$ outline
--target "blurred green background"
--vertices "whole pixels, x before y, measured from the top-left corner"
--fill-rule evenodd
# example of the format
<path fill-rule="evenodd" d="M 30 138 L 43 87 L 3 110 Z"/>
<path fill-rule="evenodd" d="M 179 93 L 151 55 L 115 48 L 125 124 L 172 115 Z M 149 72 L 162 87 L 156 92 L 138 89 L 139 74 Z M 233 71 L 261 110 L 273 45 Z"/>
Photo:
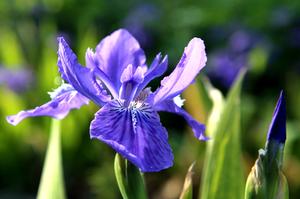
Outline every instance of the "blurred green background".
<path fill-rule="evenodd" d="M 284 89 L 286 93 L 288 117 L 287 126 L 287 140 L 285 151 L 284 171 L 290 184 L 290 198 L 300 198 L 300 56 L 300 1 L 294 0 L 279 1 L 275 0 L 215 0 L 183 1 L 175 0 L 155 1 L 79 0 L 0 0 L 0 118 L 0 198 L 35 198 L 43 164 L 50 126 L 50 118 L 43 117 L 25 120 L 15 128 L 6 122 L 5 117 L 24 109 L 28 109 L 44 103 L 49 99 L 47 92 L 57 87 L 61 83 L 56 65 L 57 57 L 56 53 L 57 49 L 56 37 L 61 35 L 65 37 L 78 56 L 79 61 L 84 64 L 85 50 L 89 47 L 94 48 L 103 37 L 119 28 L 126 28 L 136 37 L 145 51 L 149 64 L 158 51 L 169 55 L 169 73 L 179 60 L 185 46 L 191 38 L 197 36 L 205 41 L 208 58 L 207 67 L 202 71 L 200 79 L 208 76 L 211 82 L 226 95 L 231 84 L 240 68 L 245 67 L 249 68 L 242 89 L 241 138 L 245 176 L 247 176 L 257 156 L 257 150 L 263 147 L 268 127 L 280 90 Z M 89 124 L 99 107 L 91 103 L 80 110 L 74 110 L 62 121 L 62 141 L 64 174 L 68 198 L 121 198 L 113 172 L 114 151 L 103 143 L 89 138 Z M 170 142 L 175 156 L 175 163 L 173 167 L 158 173 L 145 174 L 150 198 L 177 198 L 181 190 L 185 174 L 190 164 L 196 159 L 195 191 L 198 191 L 205 150 L 205 143 L 196 140 L 182 118 L 170 114 L 162 113 L 161 119 L 164 126 L 168 129 Z M 196 83 L 183 94 L 186 99 L 185 106 L 198 120 L 205 123 L 211 106 L 200 104 L 201 96 Z M 159 85 L 158 79 L 151 85 L 155 87 Z"/>

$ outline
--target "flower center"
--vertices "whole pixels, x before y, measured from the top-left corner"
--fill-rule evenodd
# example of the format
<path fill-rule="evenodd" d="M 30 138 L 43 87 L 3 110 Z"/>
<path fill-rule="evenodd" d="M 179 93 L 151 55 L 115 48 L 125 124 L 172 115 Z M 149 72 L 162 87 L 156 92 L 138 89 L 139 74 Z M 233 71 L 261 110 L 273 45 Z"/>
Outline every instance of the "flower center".
<path fill-rule="evenodd" d="M 136 94 L 137 89 L 139 84 L 143 82 L 144 78 L 144 74 L 145 72 L 143 68 L 139 66 L 139 68 L 138 66 L 134 72 L 133 65 L 129 64 L 122 74 L 120 80 L 122 84 L 119 93 L 119 98 L 123 100 L 124 100 L 124 106 L 128 107 L 134 98 Z"/>

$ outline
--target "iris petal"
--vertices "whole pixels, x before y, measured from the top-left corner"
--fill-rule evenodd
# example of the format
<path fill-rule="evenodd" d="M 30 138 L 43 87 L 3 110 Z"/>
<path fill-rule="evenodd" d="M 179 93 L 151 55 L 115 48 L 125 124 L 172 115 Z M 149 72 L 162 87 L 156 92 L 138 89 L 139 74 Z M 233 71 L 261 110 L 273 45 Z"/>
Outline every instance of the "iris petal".
<path fill-rule="evenodd" d="M 15 115 L 7 117 L 7 121 L 12 125 L 16 125 L 24 119 L 28 117 L 45 116 L 49 116 L 58 119 L 62 119 L 68 114 L 70 110 L 75 108 L 77 109 L 81 107 L 83 105 L 88 104 L 89 100 L 85 97 L 76 91 L 69 85 L 65 84 L 55 90 L 54 92 L 50 93 L 52 100 L 45 104 L 34 109 L 25 111 L 22 111 Z"/>
<path fill-rule="evenodd" d="M 188 113 L 186 111 L 175 104 L 174 101 L 170 100 L 165 100 L 165 101 L 161 103 L 154 107 L 154 110 L 159 111 L 164 111 L 174 113 L 179 115 L 183 117 L 187 122 L 192 129 L 194 133 L 194 136 L 199 140 L 206 140 L 210 139 L 206 137 L 204 133 L 205 131 L 205 125 L 202 124 L 197 121 Z"/>
<path fill-rule="evenodd" d="M 79 92 L 83 95 L 92 100 L 97 104 L 101 106 L 103 104 L 111 99 L 104 88 L 97 80 L 94 72 L 89 68 L 81 66 L 78 62 L 76 56 L 69 47 L 65 40 L 61 37 L 57 39 L 59 43 L 58 56 L 58 61 L 59 71 L 64 79 L 69 83 Z"/>
<path fill-rule="evenodd" d="M 113 101 L 108 103 L 97 112 L 94 119 L 91 124 L 90 133 L 91 138 L 96 138 L 111 146 L 115 150 L 126 158 L 138 167 L 144 172 L 152 172 L 161 170 L 172 166 L 173 162 L 173 155 L 170 147 L 168 143 L 168 137 L 166 129 L 161 125 L 158 114 L 149 106 L 145 104 L 137 108 L 123 108 L 121 104 L 117 101 Z"/>
<path fill-rule="evenodd" d="M 85 61 L 86 59 L 86 66 L 90 69 L 95 73 L 95 76 L 97 76 L 110 92 L 113 97 L 114 98 L 118 98 L 118 94 L 117 90 L 114 86 L 109 77 L 103 72 L 99 66 L 99 62 L 104 62 L 102 61 L 98 61 L 101 60 L 101 57 L 96 54 L 91 50 L 93 49 L 88 48 L 86 52 Z"/>
<path fill-rule="evenodd" d="M 144 80 L 139 86 L 136 93 L 139 94 L 141 90 L 145 88 L 149 82 L 155 78 L 160 76 L 166 71 L 168 64 L 168 58 L 169 57 L 165 56 L 162 61 L 161 59 L 162 57 L 160 53 L 155 57 L 155 58 L 149 68 L 145 74 Z"/>
<path fill-rule="evenodd" d="M 125 106 L 128 106 L 130 103 L 134 98 L 137 91 L 138 87 L 141 82 L 143 82 L 144 78 L 145 69 L 142 67 L 138 66 L 134 72 L 133 70 L 133 66 L 130 64 L 123 72 L 120 79 L 122 85 L 119 92 L 120 93 L 119 95 L 120 99 L 125 100 Z"/>
<path fill-rule="evenodd" d="M 153 98 L 153 102 L 154 105 L 164 101 L 164 100 L 173 98 L 179 94 L 192 83 L 194 79 L 202 68 L 205 66 L 207 58 L 206 56 L 204 43 L 201 39 L 197 38 L 193 38 L 185 49 L 180 61 L 172 73 L 161 81 L 161 85 L 154 94 Z"/>
<path fill-rule="evenodd" d="M 119 90 L 121 86 L 120 78 L 125 68 L 130 64 L 132 64 L 134 70 L 139 66 L 144 66 L 146 58 L 143 51 L 140 47 L 138 42 L 128 31 L 123 29 L 119 29 L 103 39 L 98 45 L 95 53 L 92 57 L 90 51 L 88 57 L 88 62 L 96 65 L 109 77 L 111 82 L 113 83 L 116 90 Z"/>

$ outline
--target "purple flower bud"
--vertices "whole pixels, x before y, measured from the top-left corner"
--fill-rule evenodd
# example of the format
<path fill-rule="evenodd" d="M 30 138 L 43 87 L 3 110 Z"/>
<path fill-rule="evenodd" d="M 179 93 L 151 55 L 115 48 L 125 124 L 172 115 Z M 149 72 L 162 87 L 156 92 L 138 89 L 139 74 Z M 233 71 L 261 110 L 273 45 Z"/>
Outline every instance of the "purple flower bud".
<path fill-rule="evenodd" d="M 267 138 L 268 141 L 273 140 L 275 140 L 281 143 L 285 143 L 286 137 L 286 104 L 283 91 L 281 91 L 280 96 L 277 103 L 276 107 L 274 111 L 273 116 L 269 129 L 268 133 Z"/>

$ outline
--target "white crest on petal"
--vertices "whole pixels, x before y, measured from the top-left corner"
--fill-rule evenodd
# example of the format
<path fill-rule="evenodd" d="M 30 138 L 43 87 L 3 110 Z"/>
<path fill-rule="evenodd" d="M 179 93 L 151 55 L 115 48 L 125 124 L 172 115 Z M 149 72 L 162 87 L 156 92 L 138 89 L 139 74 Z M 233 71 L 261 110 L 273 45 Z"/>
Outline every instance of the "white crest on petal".
<path fill-rule="evenodd" d="M 48 95 L 49 93 L 51 99 L 53 99 L 63 93 L 69 91 L 74 90 L 74 88 L 69 84 L 63 83 L 61 86 L 51 92 L 48 92 Z"/>
<path fill-rule="evenodd" d="M 182 107 L 184 104 L 185 99 L 183 99 L 179 96 L 181 95 L 177 95 L 177 96 L 173 98 L 173 102 L 179 107 Z"/>

